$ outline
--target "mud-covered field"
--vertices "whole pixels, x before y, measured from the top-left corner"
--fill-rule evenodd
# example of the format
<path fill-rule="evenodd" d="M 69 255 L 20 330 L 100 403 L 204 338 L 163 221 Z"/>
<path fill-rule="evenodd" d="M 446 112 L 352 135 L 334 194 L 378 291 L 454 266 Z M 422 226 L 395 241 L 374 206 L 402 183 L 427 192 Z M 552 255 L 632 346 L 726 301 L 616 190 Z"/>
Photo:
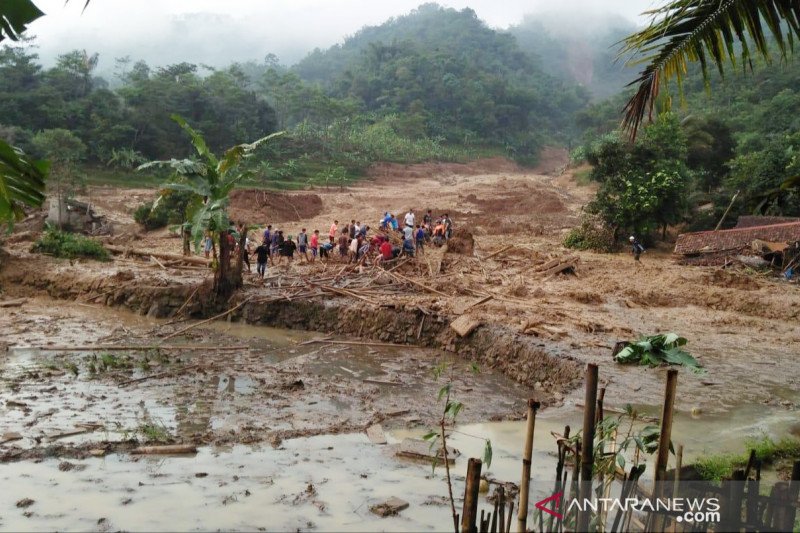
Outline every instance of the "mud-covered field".
<path fill-rule="evenodd" d="M 629 255 L 574 252 L 560 246 L 566 232 L 580 221 L 580 211 L 594 191 L 553 170 L 563 166 L 563 154 L 548 152 L 542 173 L 526 172 L 498 159 L 471 165 L 384 165 L 373 170 L 372 178 L 347 189 L 316 190 L 299 193 L 238 192 L 233 205 L 240 218 L 295 234 L 303 227 L 326 234 L 333 219 L 376 225 L 384 211 L 447 214 L 475 240 L 458 254 L 434 250 L 395 271 L 418 284 L 383 276 L 373 269 L 345 270 L 339 263 L 269 266 L 267 285 L 246 273 L 244 289 L 224 308 L 242 305 L 226 319 L 180 331 L 221 310 L 205 310 L 193 291 L 210 275 L 204 268 L 157 264 L 144 257 L 115 255 L 111 263 L 57 260 L 28 252 L 37 228 L 35 217 L 17 228 L 33 234 L 4 246 L 8 254 L 0 259 L 0 302 L 27 297 L 22 305 L 0 309 L 0 411 L 3 417 L 0 456 L 8 465 L 53 456 L 60 460 L 89 461 L 144 444 L 189 443 L 205 446 L 257 445 L 276 452 L 283 464 L 299 464 L 284 453 L 314 439 L 333 439 L 330 453 L 315 451 L 320 461 L 352 456 L 364 443 L 366 429 L 377 424 L 396 435 L 426 431 L 441 416 L 437 390 L 449 379 L 465 407 L 459 416 L 462 424 L 520 419 L 530 396 L 543 401 L 554 429 L 573 420 L 583 399 L 578 387 L 585 362 L 598 363 L 608 409 L 631 403 L 657 416 L 666 370 L 614 364 L 610 354 L 615 342 L 666 331 L 679 332 L 707 371 L 700 375 L 681 369 L 676 403 L 679 433 L 685 431 L 688 458 L 722 435 L 734 444 L 749 436 L 799 431 L 794 421 L 800 401 L 800 294 L 796 285 L 750 272 L 677 265 L 669 247 L 648 250 L 638 266 Z M 115 223 L 115 236 L 105 238 L 110 244 L 158 253 L 181 253 L 181 239 L 167 230 L 144 233 L 131 221 L 137 203 L 154 198 L 155 190 L 92 189 L 91 201 Z M 341 527 L 350 523 L 337 511 L 327 515 L 315 502 L 324 501 L 301 487 L 294 493 L 280 492 L 275 498 L 299 497 L 303 513 L 329 517 L 311 521 Z M 347 291 L 302 298 L 303 279 L 336 279 Z M 578 256 L 575 274 L 544 277 L 535 267 L 565 256 Z M 450 330 L 449 322 L 464 313 L 480 325 L 463 339 Z M 308 530 L 291 511 L 282 524 Z M 391 522 L 399 529 L 415 529 L 423 522 Z M 437 381 L 433 370 L 445 361 L 449 369 Z M 405 468 L 384 456 L 381 468 Z M 81 523 L 43 520 L 42 527 Z M 362 500 L 369 490 L 359 484 Z M 189 516 L 185 527 L 197 527 Z"/>

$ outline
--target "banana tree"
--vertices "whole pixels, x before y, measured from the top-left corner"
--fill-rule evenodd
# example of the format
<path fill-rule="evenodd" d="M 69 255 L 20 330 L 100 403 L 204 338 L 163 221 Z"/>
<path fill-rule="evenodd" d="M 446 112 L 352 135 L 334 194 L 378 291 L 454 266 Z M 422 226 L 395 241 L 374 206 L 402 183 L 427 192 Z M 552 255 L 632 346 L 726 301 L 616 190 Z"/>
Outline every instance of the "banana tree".
<path fill-rule="evenodd" d="M 48 163 L 31 159 L 20 150 L 0 140 L 0 224 L 7 223 L 9 230 L 13 225 L 14 221 L 21 217 L 23 206 L 39 207 L 44 200 L 45 179 L 48 168 Z M 0 43 L 7 38 L 15 41 L 19 39 L 29 24 L 44 14 L 29 0 L 0 1 Z"/>
<path fill-rule="evenodd" d="M 45 196 L 45 181 L 49 166 L 48 162 L 35 160 L 27 156 L 23 151 L 0 140 L 0 224 L 6 223 L 10 231 L 14 222 L 23 216 L 23 206 L 38 207 L 43 203 Z"/>
<path fill-rule="evenodd" d="M 231 249 L 227 236 L 231 226 L 227 210 L 229 202 L 229 194 L 236 184 L 251 175 L 252 171 L 241 168 L 241 163 L 247 158 L 251 157 L 254 150 L 271 139 L 283 134 L 283 132 L 274 133 L 250 143 L 236 145 L 226 150 L 221 159 L 215 156 L 208 147 L 202 135 L 194 129 L 179 115 L 170 116 L 189 136 L 198 156 L 196 159 L 188 159 L 150 162 L 138 167 L 138 171 L 154 167 L 166 167 L 174 171 L 173 180 L 162 186 L 162 196 L 172 191 L 187 191 L 195 195 L 187 208 L 186 218 L 191 227 L 191 237 L 197 250 L 207 230 L 217 237 L 219 244 L 218 266 L 215 277 L 215 290 L 217 294 L 227 294 L 241 286 L 241 258 L 236 262 L 237 268 L 231 269 L 230 263 Z"/>

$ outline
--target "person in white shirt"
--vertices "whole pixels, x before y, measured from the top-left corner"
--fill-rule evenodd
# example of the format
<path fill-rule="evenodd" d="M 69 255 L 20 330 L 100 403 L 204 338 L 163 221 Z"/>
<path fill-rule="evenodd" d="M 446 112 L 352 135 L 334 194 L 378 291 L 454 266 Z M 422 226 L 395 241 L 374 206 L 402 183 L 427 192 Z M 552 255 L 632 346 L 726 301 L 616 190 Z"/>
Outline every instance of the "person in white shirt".
<path fill-rule="evenodd" d="M 407 227 L 411 227 L 413 228 L 415 224 L 415 216 L 413 210 L 414 209 L 410 209 L 408 213 L 406 214 L 404 218 L 404 222 Z"/>

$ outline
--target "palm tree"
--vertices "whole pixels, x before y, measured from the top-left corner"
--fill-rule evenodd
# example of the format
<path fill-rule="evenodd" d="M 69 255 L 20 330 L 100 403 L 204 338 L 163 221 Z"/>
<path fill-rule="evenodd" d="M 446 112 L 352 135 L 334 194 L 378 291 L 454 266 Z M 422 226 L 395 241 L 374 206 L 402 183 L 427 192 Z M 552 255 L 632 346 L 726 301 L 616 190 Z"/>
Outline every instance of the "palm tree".
<path fill-rule="evenodd" d="M 652 18 L 650 24 L 644 29 L 625 38 L 620 56 L 630 56 L 629 64 L 645 64 L 638 78 L 629 84 L 636 87 L 636 92 L 624 107 L 623 126 L 634 139 L 645 116 L 651 117 L 655 100 L 671 78 L 675 78 L 680 86 L 689 62 L 699 62 L 707 85 L 709 80 L 708 67 L 709 63 L 717 67 L 720 75 L 724 75 L 724 67 L 729 61 L 734 68 L 739 60 L 743 68 L 752 67 L 752 55 L 759 55 L 770 61 L 769 38 L 770 33 L 783 59 L 792 51 L 795 38 L 800 38 L 800 0 L 671 0 L 661 7 L 647 12 Z"/>
<path fill-rule="evenodd" d="M 262 144 L 275 137 L 283 134 L 283 132 L 274 133 L 249 144 L 239 144 L 228 149 L 220 160 L 211 152 L 201 134 L 196 131 L 179 115 L 170 116 L 189 135 L 200 160 L 189 159 L 162 161 L 155 161 L 139 166 L 138 171 L 156 166 L 172 168 L 176 181 L 161 186 L 164 191 L 187 191 L 195 195 L 187 208 L 187 217 L 191 226 L 191 236 L 197 248 L 207 231 L 217 236 L 219 244 L 219 257 L 214 286 L 217 294 L 224 295 L 241 286 L 241 260 L 237 260 L 237 268 L 232 270 L 230 266 L 231 250 L 228 243 L 227 234 L 230 228 L 230 223 L 227 211 L 229 200 L 229 194 L 237 183 L 252 174 L 252 171 L 239 169 L 240 163 Z M 244 245 L 244 234 L 240 242 Z"/>

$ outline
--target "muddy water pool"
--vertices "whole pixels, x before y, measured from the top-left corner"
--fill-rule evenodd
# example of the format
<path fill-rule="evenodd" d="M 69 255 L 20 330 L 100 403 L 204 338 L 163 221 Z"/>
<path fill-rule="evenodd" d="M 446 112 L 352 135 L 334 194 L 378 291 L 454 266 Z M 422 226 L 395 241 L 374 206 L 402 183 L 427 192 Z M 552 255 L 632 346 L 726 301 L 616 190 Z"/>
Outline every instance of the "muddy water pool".
<path fill-rule="evenodd" d="M 139 457 L 120 454 L 82 460 L 45 459 L 40 462 L 11 463 L 0 466 L 0 481 L 4 486 L 0 500 L 0 529 L 5 530 L 200 530 L 223 529 L 248 530 L 294 530 L 415 531 L 447 529 L 449 522 L 443 467 L 394 457 L 395 445 L 407 437 L 420 437 L 421 430 L 399 430 L 388 433 L 389 445 L 373 445 L 364 434 L 327 435 L 286 440 L 278 449 L 237 445 L 223 448 L 205 447 L 191 457 Z M 485 438 L 491 439 L 494 451 L 490 473 L 497 479 L 518 482 L 524 422 L 501 422 L 464 425 L 448 441 L 462 453 L 453 469 L 455 494 L 462 493 L 467 456 L 481 457 Z M 742 433 L 781 436 L 794 420 L 776 415 L 765 423 L 735 424 L 748 414 L 745 410 L 725 419 L 698 420 L 679 415 L 675 425 L 675 441 L 685 443 L 687 460 L 702 453 L 712 435 L 719 451 L 741 451 Z M 537 420 L 533 462 L 533 480 L 552 479 L 554 442 L 549 431 L 562 431 L 565 421 L 577 427 L 579 414 L 555 411 L 542 413 Z M 409 502 L 410 507 L 395 517 L 380 518 L 369 511 L 370 506 L 395 495 Z M 551 483 L 533 483 L 532 498 L 546 498 Z M 25 509 L 15 507 L 25 497 L 35 501 Z"/>
<path fill-rule="evenodd" d="M 315 334 L 217 322 L 211 330 L 230 338 L 263 348 L 247 370 L 223 369 L 196 379 L 179 394 L 168 393 L 165 383 L 120 392 L 117 383 L 71 377 L 63 368 L 41 370 L 54 356 L 27 349 L 13 349 L 4 357 L 0 377 L 16 384 L 2 389 L 2 431 L 19 431 L 25 434 L 22 446 L 48 445 L 34 437 L 70 428 L 81 422 L 104 422 L 104 431 L 68 437 L 59 441 L 70 444 L 122 438 L 134 422 L 147 418 L 161 421 L 172 433 L 185 436 L 206 428 L 235 435 L 242 427 L 241 419 L 278 425 L 269 411 L 251 410 L 263 385 L 252 365 L 285 364 L 304 373 L 307 384 L 331 384 L 342 393 L 317 398 L 312 388 L 298 400 L 282 398 L 276 412 L 292 414 L 284 424 L 293 427 L 318 423 L 336 424 L 341 413 L 365 402 L 353 394 L 352 380 L 376 379 L 375 394 L 391 399 L 375 407 L 399 409 L 412 406 L 412 414 L 386 423 L 389 446 L 373 445 L 363 432 L 284 439 L 278 446 L 204 445 L 195 456 L 154 458 L 118 454 L 82 459 L 44 458 L 0 464 L 0 530 L 208 530 L 212 529 L 281 530 L 440 530 L 450 527 L 443 468 L 396 458 L 394 448 L 402 439 L 424 435 L 430 421 L 418 412 L 420 405 L 434 405 L 436 384 L 420 385 L 435 357 L 423 353 L 356 347 L 300 345 Z M 798 431 L 796 411 L 776 405 L 741 403 L 722 413 L 677 411 L 672 440 L 685 445 L 685 462 L 708 452 L 743 451 L 745 437 L 781 436 Z M 497 479 L 518 482 L 525 423 L 509 421 L 463 424 L 448 442 L 462 452 L 453 470 L 456 494 L 462 494 L 467 457 L 480 457 L 487 437 L 495 449 L 490 472 Z M 42 337 L 36 328 L 47 328 L 49 342 L 98 342 L 115 324 L 136 330 L 159 324 L 131 314 L 64 306 L 54 310 L 45 308 L 28 314 L 30 330 L 20 332 L 21 343 L 34 344 Z M 479 420 L 498 410 L 520 410 L 527 391 L 488 371 L 475 382 L 456 381 L 456 392 L 466 404 L 465 414 Z M 565 424 L 580 428 L 579 392 L 567 396 L 564 406 L 539 413 L 534 444 L 533 479 L 552 479 L 555 462 L 552 431 L 561 432 Z M 411 506 L 396 517 L 378 518 L 368 507 L 392 496 L 407 500 Z M 40 380 L 18 383 L 13 376 L 31 372 L 50 372 Z M 799 392 L 783 388 L 772 393 L 796 405 Z M 532 498 L 548 496 L 549 483 L 533 484 Z M 660 414 L 657 404 L 636 406 L 651 417 Z M 490 410 L 481 410 L 482 391 L 491 391 Z M 8 406 L 13 398 L 28 404 L 27 410 Z M 194 394 L 199 397 L 189 403 L 175 401 Z M 27 497 L 34 502 L 25 508 L 16 505 Z M 698 377 L 682 372 L 680 382 Z M 59 395 L 50 395 L 54 385 Z"/>

